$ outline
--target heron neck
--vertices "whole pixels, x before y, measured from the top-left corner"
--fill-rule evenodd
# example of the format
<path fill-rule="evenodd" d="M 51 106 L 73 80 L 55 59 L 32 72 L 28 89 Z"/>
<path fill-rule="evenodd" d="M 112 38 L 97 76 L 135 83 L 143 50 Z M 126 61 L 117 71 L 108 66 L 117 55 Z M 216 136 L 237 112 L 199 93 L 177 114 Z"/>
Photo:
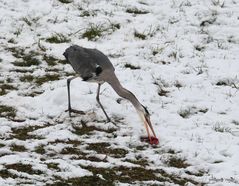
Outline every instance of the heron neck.
<path fill-rule="evenodd" d="M 118 79 L 115 74 L 112 74 L 111 78 L 108 81 L 108 82 L 119 96 L 128 100 L 132 103 L 136 110 L 141 110 L 142 106 L 140 102 L 138 100 L 133 93 L 123 87 L 120 83 Z"/>

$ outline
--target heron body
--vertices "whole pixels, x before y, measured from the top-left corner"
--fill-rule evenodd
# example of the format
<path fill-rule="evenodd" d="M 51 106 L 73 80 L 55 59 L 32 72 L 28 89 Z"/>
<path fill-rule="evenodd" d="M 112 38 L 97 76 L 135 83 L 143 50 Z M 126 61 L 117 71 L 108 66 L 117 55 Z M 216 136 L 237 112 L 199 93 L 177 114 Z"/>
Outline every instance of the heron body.
<path fill-rule="evenodd" d="M 103 53 L 96 49 L 92 49 L 84 48 L 76 45 L 70 46 L 72 47 L 67 48 L 63 55 L 65 56 L 72 66 L 75 72 L 77 72 L 80 77 L 85 81 L 105 82 L 106 80 L 105 79 L 106 75 L 104 75 L 104 72 L 114 72 L 115 70 L 112 64 L 108 58 L 108 57 L 103 54 Z"/>
<path fill-rule="evenodd" d="M 71 117 L 71 112 L 82 113 L 82 111 L 78 111 L 71 108 L 70 89 L 70 84 L 71 80 L 75 79 L 75 78 L 80 76 L 84 81 L 90 82 L 94 82 L 98 83 L 98 86 L 96 99 L 105 115 L 108 121 L 110 121 L 110 117 L 107 114 L 103 106 L 100 101 L 99 94 L 101 85 L 105 82 L 109 83 L 118 95 L 130 101 L 135 108 L 145 125 L 149 140 L 151 144 L 158 144 L 158 140 L 156 137 L 154 130 L 150 121 L 149 111 L 140 103 L 133 93 L 123 87 L 120 83 L 117 77 L 114 72 L 115 70 L 112 64 L 107 56 L 100 51 L 96 49 L 84 48 L 77 45 L 73 45 L 66 49 L 63 55 L 64 55 L 67 60 L 71 65 L 74 70 L 77 74 L 77 76 L 69 78 L 67 81 L 68 99 L 68 108 L 69 114 Z M 151 129 L 154 137 L 151 136 L 149 129 Z"/>

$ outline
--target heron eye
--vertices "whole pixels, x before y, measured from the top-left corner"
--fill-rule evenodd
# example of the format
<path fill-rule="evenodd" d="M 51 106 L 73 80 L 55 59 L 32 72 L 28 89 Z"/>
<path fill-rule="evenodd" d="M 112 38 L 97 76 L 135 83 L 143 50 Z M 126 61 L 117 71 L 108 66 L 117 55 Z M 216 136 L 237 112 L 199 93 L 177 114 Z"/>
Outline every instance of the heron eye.
<path fill-rule="evenodd" d="M 97 76 L 102 72 L 102 68 L 99 66 L 97 66 L 95 71 Z"/>

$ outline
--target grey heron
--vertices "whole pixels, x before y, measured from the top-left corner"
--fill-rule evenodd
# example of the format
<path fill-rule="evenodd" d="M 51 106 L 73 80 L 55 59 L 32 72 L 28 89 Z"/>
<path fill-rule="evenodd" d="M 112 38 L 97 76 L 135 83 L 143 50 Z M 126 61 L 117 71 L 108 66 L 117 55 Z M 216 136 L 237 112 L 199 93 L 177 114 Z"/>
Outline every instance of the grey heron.
<path fill-rule="evenodd" d="M 68 62 L 69 62 L 74 70 L 78 74 L 68 79 L 67 80 L 68 102 L 68 106 L 69 116 L 71 116 L 71 112 L 78 113 L 84 113 L 83 111 L 79 111 L 71 108 L 71 104 L 70 93 L 70 82 L 77 77 L 81 77 L 83 81 L 94 82 L 98 83 L 98 87 L 97 92 L 96 99 L 107 119 L 107 121 L 111 121 L 109 117 L 100 101 L 100 97 L 99 97 L 101 85 L 105 82 L 109 83 L 111 86 L 119 96 L 126 99 L 130 101 L 135 108 L 143 122 L 145 126 L 147 134 L 147 140 L 152 144 L 158 144 L 158 140 L 150 120 L 150 115 L 146 107 L 141 104 L 138 100 L 133 93 L 123 87 L 115 74 L 115 70 L 112 64 L 106 55 L 105 55 L 100 51 L 96 49 L 84 48 L 77 45 L 73 45 L 66 49 L 63 54 Z M 153 136 L 151 136 L 149 129 L 151 129 Z"/>

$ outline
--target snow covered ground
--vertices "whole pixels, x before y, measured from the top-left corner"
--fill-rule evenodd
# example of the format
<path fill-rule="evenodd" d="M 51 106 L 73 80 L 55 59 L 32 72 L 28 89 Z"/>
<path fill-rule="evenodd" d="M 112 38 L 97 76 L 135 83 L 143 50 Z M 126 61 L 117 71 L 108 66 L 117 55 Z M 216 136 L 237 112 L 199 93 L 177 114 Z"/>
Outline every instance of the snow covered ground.
<path fill-rule="evenodd" d="M 93 0 L 38 0 L 0 0 L 0 162 L 0 185 L 148 185 L 239 185 L 239 179 L 239 62 L 239 1 L 235 0 L 133 0 L 129 1 L 117 0 L 107 1 Z M 137 97 L 148 109 L 151 114 L 151 119 L 160 140 L 159 146 L 152 146 L 139 140 L 146 132 L 134 109 L 130 103 L 124 100 L 119 100 L 118 96 L 108 84 L 102 85 L 101 101 L 114 123 L 105 123 L 105 118 L 95 99 L 97 85 L 83 82 L 79 79 L 72 81 L 72 104 L 74 108 L 84 110 L 86 115 L 74 114 L 71 119 L 66 111 L 67 103 L 66 78 L 75 74 L 70 65 L 65 63 L 62 52 L 73 43 L 86 47 L 99 49 L 109 57 L 116 69 L 116 73 L 122 84 L 134 93 Z"/>

